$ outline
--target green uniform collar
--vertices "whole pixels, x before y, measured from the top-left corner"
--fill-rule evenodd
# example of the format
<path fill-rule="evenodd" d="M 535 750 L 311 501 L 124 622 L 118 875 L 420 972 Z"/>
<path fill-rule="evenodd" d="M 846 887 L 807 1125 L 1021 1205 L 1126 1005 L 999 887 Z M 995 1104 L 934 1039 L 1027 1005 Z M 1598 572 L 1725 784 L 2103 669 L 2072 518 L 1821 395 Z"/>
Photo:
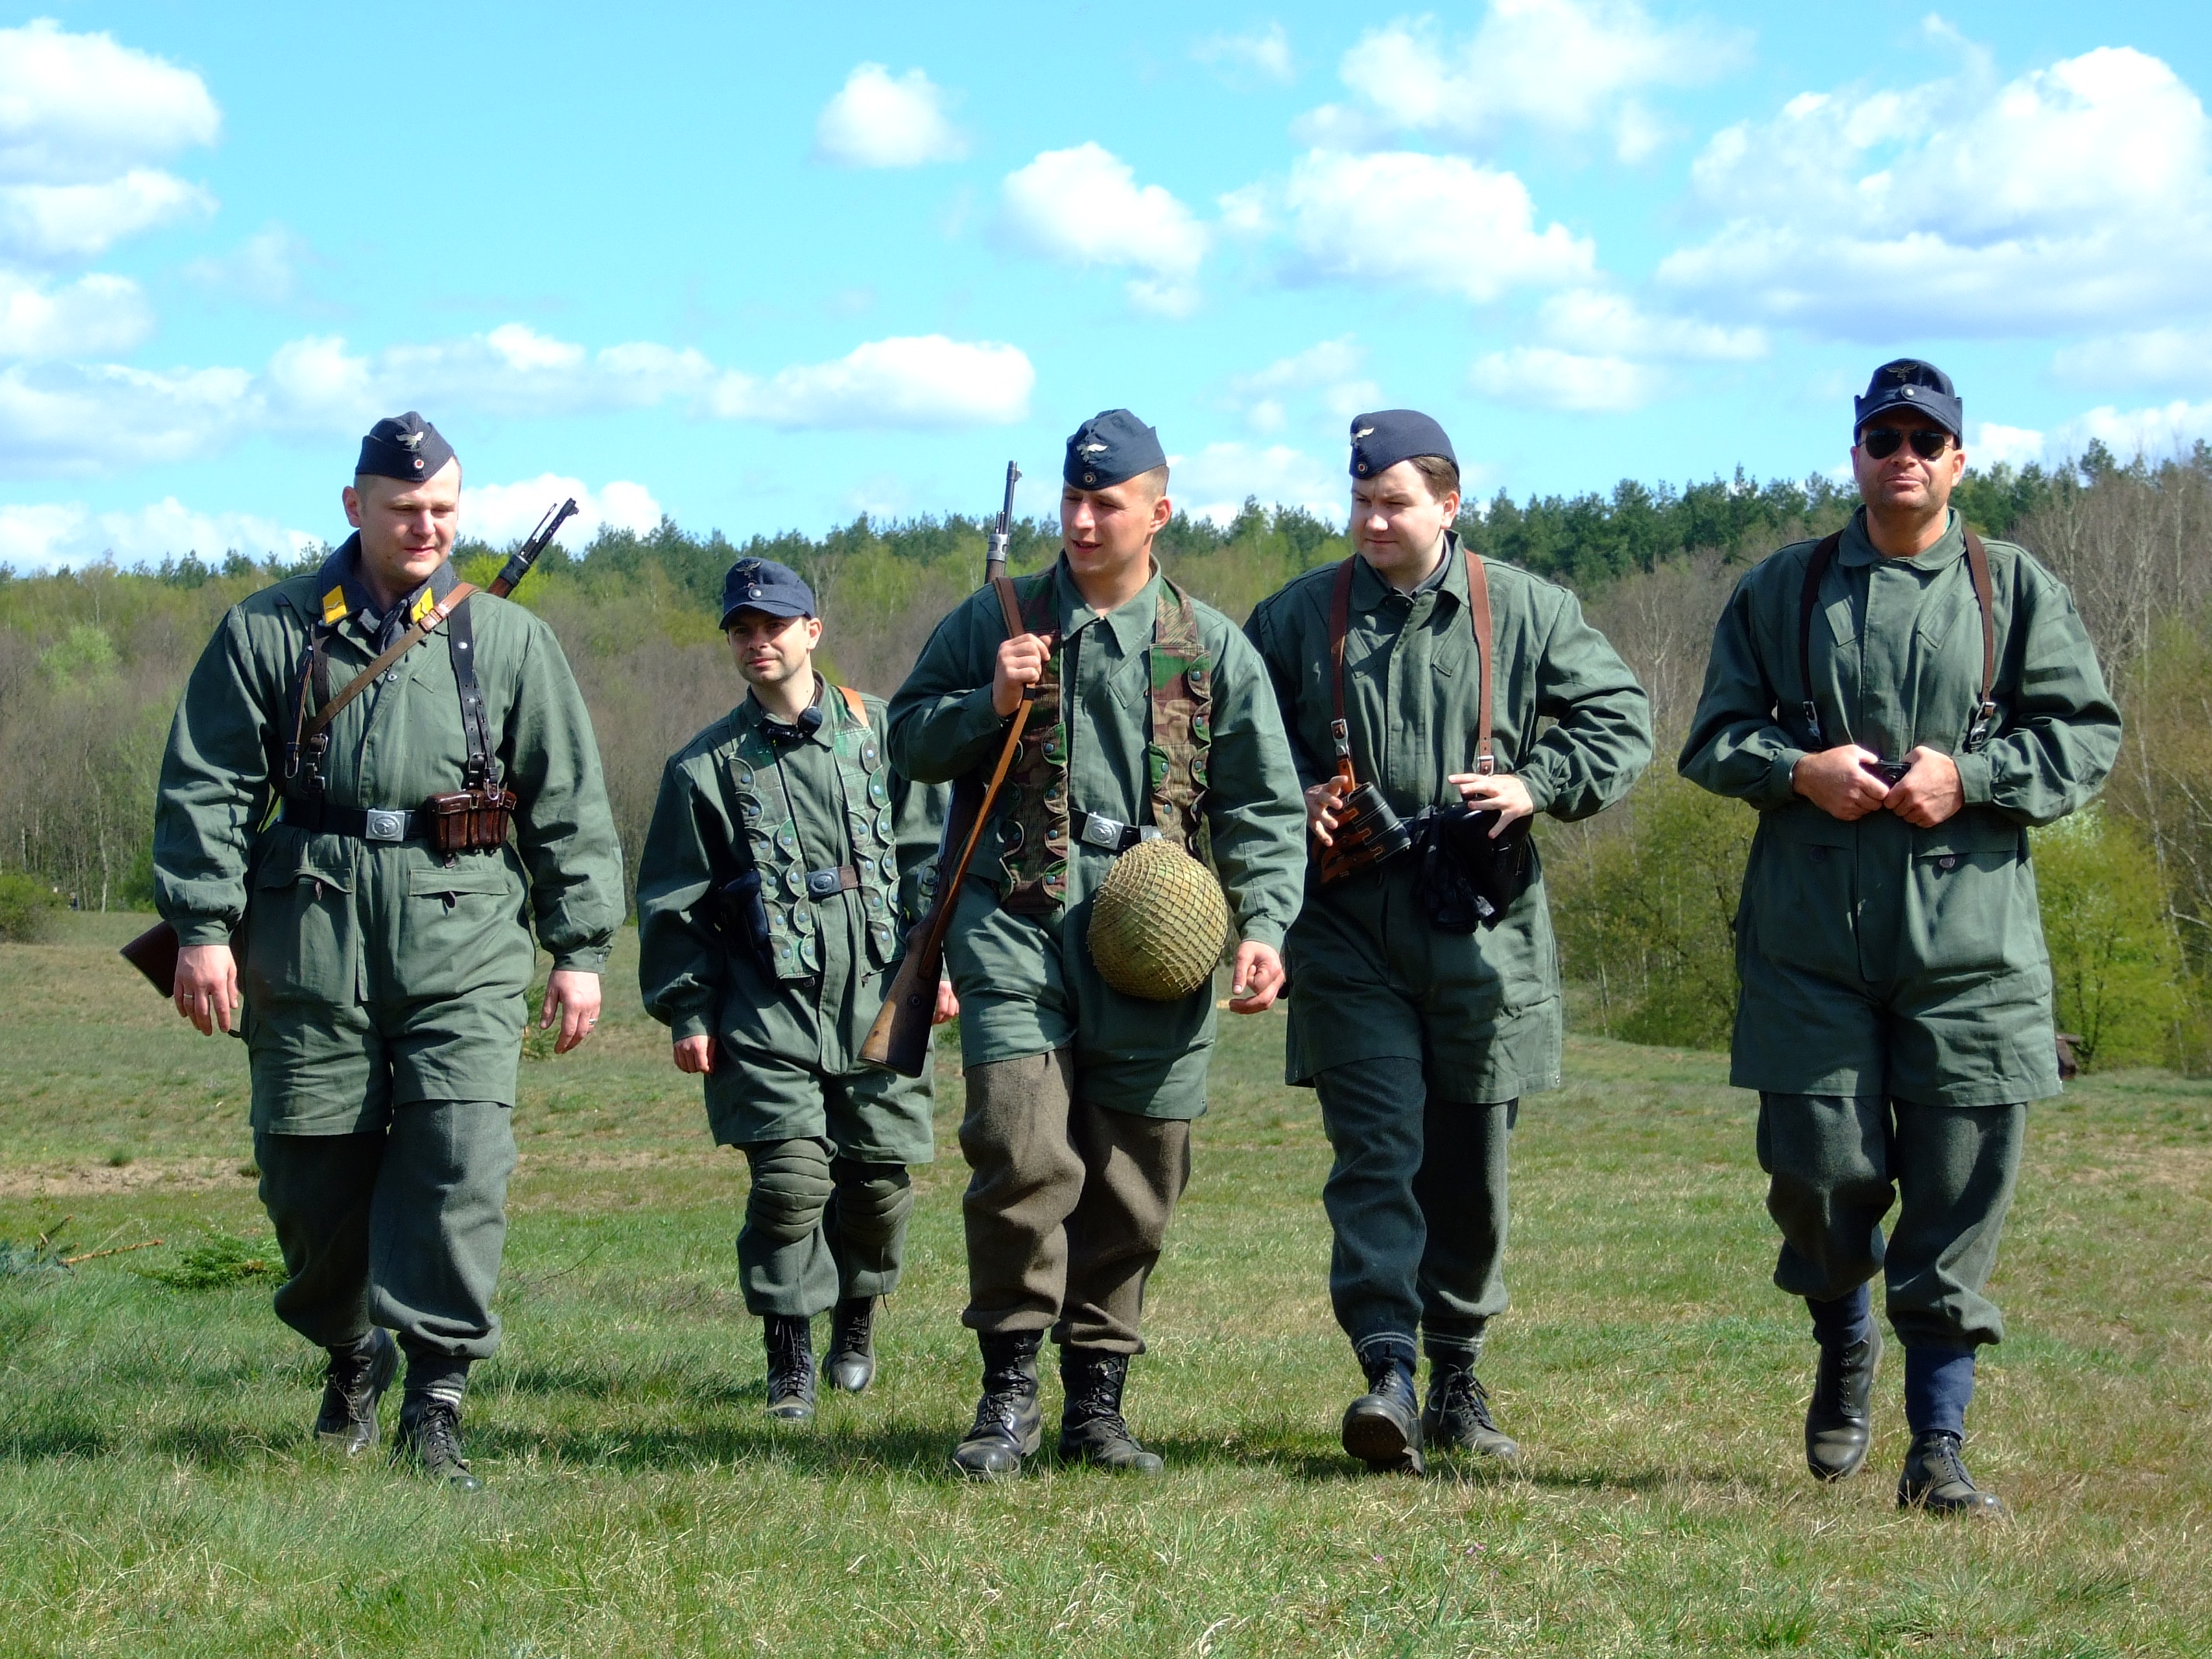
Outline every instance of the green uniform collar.
<path fill-rule="evenodd" d="M 318 619 L 333 629 L 349 619 L 359 618 L 364 632 L 374 637 L 396 636 L 406 625 L 397 619 L 413 617 L 426 599 L 442 599 L 458 582 L 448 559 L 388 613 L 380 616 L 360 573 L 360 536 L 356 531 L 328 555 L 316 574 L 314 599 Z"/>
<path fill-rule="evenodd" d="M 1054 605 L 1063 639 L 1095 623 L 1102 623 L 1112 632 L 1125 655 L 1150 646 L 1152 640 L 1162 573 L 1157 559 L 1151 560 L 1149 580 L 1138 593 L 1110 612 L 1100 614 L 1084 600 L 1064 553 L 1054 566 Z"/>
<path fill-rule="evenodd" d="M 1847 566 L 1892 562 L 1932 573 L 1960 561 L 1965 553 L 1964 522 L 1955 508 L 1948 508 L 1946 529 L 1937 542 L 1920 553 L 1905 559 L 1891 560 L 1873 544 L 1866 530 L 1864 506 L 1856 509 L 1842 534 L 1838 555 L 1839 562 Z"/>
<path fill-rule="evenodd" d="M 1394 594 L 1412 600 L 1425 592 L 1434 592 L 1440 599 L 1449 594 L 1463 610 L 1469 603 L 1466 563 L 1455 530 L 1445 532 L 1445 550 L 1442 569 L 1410 593 L 1402 593 L 1386 580 L 1363 556 L 1355 553 L 1356 566 L 1351 600 L 1353 611 L 1370 613 Z"/>

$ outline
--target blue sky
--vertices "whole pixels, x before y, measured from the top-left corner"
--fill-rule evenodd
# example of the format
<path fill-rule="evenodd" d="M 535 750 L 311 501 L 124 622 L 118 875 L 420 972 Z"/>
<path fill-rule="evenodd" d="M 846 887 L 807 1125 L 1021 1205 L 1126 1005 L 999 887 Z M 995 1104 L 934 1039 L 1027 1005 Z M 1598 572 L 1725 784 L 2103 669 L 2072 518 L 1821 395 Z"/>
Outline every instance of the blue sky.
<path fill-rule="evenodd" d="M 1098 408 L 1126 404 L 1159 426 L 1183 505 L 1224 514 L 1249 494 L 1341 515 L 1345 420 L 1359 408 L 1414 404 L 1444 421 L 1477 493 L 1607 489 L 1619 477 L 1805 475 L 1843 460 L 1851 392 L 1888 356 L 1929 355 L 1960 381 L 1976 459 L 2059 459 L 2091 438 L 2158 453 L 2212 432 L 2212 25 L 2201 5 L 1686 6 L 1627 0 L 1506 0 L 1437 9 L 575 5 L 556 3 L 362 15 L 313 6 L 64 3 L 0 20 L 0 561 L 24 568 L 334 538 L 356 437 L 379 414 L 420 407 L 464 456 L 466 528 L 505 540 L 564 488 L 584 491 L 587 520 L 814 533 L 855 515 L 987 510 L 1009 456 L 1030 475 L 1024 506 L 1046 510 L 1065 433 Z"/>

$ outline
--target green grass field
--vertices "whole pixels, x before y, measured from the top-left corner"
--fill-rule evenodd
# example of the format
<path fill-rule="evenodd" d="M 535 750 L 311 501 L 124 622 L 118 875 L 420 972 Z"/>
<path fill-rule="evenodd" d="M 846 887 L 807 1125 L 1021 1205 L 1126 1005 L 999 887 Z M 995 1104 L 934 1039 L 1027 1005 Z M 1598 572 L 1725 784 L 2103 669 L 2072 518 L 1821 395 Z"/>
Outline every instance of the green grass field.
<path fill-rule="evenodd" d="M 1996 1285 L 2014 1334 L 1984 1368 L 1969 1455 L 2014 1512 L 1992 1527 L 1900 1516 L 1891 1498 L 1905 1435 L 1889 1369 L 1868 1473 L 1832 1492 L 1803 1475 L 1797 1432 L 1812 1357 L 1796 1308 L 1776 1292 L 1747 1097 L 1727 1088 L 1720 1057 L 1584 1041 L 1570 1047 L 1570 1087 L 1526 1104 L 1514 1159 L 1513 1311 L 1494 1326 L 1485 1377 L 1527 1457 L 1514 1474 L 1443 1467 L 1421 1483 L 1356 1474 L 1334 1443 L 1337 1417 L 1359 1381 L 1328 1310 L 1319 1185 L 1328 1160 L 1311 1094 L 1279 1087 L 1280 1017 L 1232 1023 L 1147 1321 L 1153 1352 L 1133 1368 L 1129 1414 L 1170 1469 L 1149 1484 L 1052 1468 L 992 1489 L 958 1482 L 945 1461 L 974 1403 L 975 1350 L 963 1329 L 957 1079 L 941 1091 L 940 1162 L 921 1175 L 907 1281 L 888 1312 L 878 1386 L 793 1432 L 763 1419 L 760 1340 L 733 1290 L 743 1160 L 708 1145 L 693 1084 L 676 1075 L 617 957 L 608 1023 L 579 1055 L 526 1063 L 503 1309 L 507 1347 L 471 1382 L 470 1449 L 490 1490 L 472 1499 L 431 1490 L 374 1459 L 337 1468 L 309 1447 L 320 1358 L 275 1322 L 266 1279 L 191 1292 L 144 1277 L 209 1234 L 266 1235 L 253 1190 L 239 1045 L 196 1037 L 112 953 L 146 919 L 82 917 L 53 945 L 0 947 L 0 1238 L 56 1234 L 75 1252 L 163 1238 L 165 1246 L 0 1279 L 0 1653 L 49 1655 L 1273 1654 L 2166 1654 L 2211 1652 L 2212 1087 L 2150 1073 L 2086 1081 L 2038 1113 Z"/>

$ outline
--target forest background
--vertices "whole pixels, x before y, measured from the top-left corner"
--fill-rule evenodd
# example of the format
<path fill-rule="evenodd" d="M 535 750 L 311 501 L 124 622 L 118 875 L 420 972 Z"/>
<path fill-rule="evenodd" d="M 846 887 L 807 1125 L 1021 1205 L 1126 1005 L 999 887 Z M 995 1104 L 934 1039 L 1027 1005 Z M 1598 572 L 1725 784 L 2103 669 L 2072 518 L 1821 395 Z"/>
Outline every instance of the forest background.
<path fill-rule="evenodd" d="M 2212 1063 L 2212 451 L 2200 441 L 2189 454 L 2124 463 L 2094 442 L 2078 462 L 1969 473 L 1954 501 L 1982 535 L 2021 542 L 2070 586 L 2126 718 L 2123 757 L 2100 805 L 2033 837 L 2060 1020 L 2093 1068 L 2154 1063 L 2203 1073 Z M 1545 823 L 1540 833 L 1575 1017 L 1583 1027 L 1637 1042 L 1725 1047 L 1735 989 L 1730 923 L 1754 815 L 1679 781 L 1672 766 L 1700 686 L 1713 623 L 1742 571 L 1781 545 L 1839 526 L 1853 499 L 1826 477 L 1760 483 L 1741 474 L 1679 488 L 1623 480 L 1609 495 L 1495 500 L 1463 513 L 1459 528 L 1472 547 L 1571 586 L 1651 692 L 1660 757 L 1622 806 L 1581 826 Z M 34 937 L 53 908 L 131 908 L 151 906 L 150 826 L 161 753 L 182 684 L 224 609 L 258 587 L 319 562 L 313 549 L 290 567 L 191 552 L 153 568 L 93 567 L 24 578 L 0 568 L 0 937 Z M 723 571 L 746 553 L 793 565 L 817 590 L 827 629 L 823 665 L 838 679 L 888 696 L 939 619 L 980 580 L 985 525 L 956 515 L 732 542 L 663 522 L 647 535 L 606 529 L 577 553 L 556 546 L 516 596 L 551 623 L 573 663 L 592 712 L 625 850 L 641 847 L 664 757 L 734 702 L 738 684 L 715 625 Z M 1236 619 L 1291 576 L 1349 553 L 1342 535 L 1307 512 L 1250 502 L 1227 525 L 1177 516 L 1158 544 L 1164 568 Z M 1018 525 L 1012 557 L 1017 570 L 1040 568 L 1057 553 L 1057 528 L 1036 520 Z M 467 541 L 456 552 L 464 578 L 488 581 L 501 550 Z"/>

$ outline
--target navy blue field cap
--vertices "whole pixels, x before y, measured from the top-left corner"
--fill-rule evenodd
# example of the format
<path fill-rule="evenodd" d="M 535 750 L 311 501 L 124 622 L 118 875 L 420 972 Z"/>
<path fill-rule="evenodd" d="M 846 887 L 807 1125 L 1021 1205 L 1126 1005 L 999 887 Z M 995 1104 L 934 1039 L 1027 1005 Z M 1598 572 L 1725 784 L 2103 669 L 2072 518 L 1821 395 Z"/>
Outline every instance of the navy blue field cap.
<path fill-rule="evenodd" d="M 362 439 L 356 474 L 380 476 L 416 483 L 438 474 L 456 453 L 435 428 L 414 410 L 378 421 Z"/>
<path fill-rule="evenodd" d="M 1104 489 L 1167 465 L 1156 430 L 1125 408 L 1103 411 L 1083 423 L 1067 441 L 1063 475 L 1066 483 L 1081 489 Z"/>
<path fill-rule="evenodd" d="M 1905 408 L 1927 416 L 1963 441 L 1962 403 L 1949 376 L 1927 362 L 1906 358 L 1887 362 L 1875 371 L 1865 395 L 1855 399 L 1854 437 L 1875 415 Z"/>
<path fill-rule="evenodd" d="M 1419 456 L 1438 456 L 1457 465 L 1455 453 L 1441 425 L 1427 415 L 1411 410 L 1392 410 L 1360 414 L 1351 422 L 1350 474 L 1358 478 L 1373 477 L 1399 462 Z"/>
<path fill-rule="evenodd" d="M 754 558 L 739 559 L 726 573 L 724 585 L 721 626 L 726 631 L 738 611 L 750 609 L 776 617 L 815 617 L 816 599 L 808 585 L 791 568 L 775 562 Z"/>

